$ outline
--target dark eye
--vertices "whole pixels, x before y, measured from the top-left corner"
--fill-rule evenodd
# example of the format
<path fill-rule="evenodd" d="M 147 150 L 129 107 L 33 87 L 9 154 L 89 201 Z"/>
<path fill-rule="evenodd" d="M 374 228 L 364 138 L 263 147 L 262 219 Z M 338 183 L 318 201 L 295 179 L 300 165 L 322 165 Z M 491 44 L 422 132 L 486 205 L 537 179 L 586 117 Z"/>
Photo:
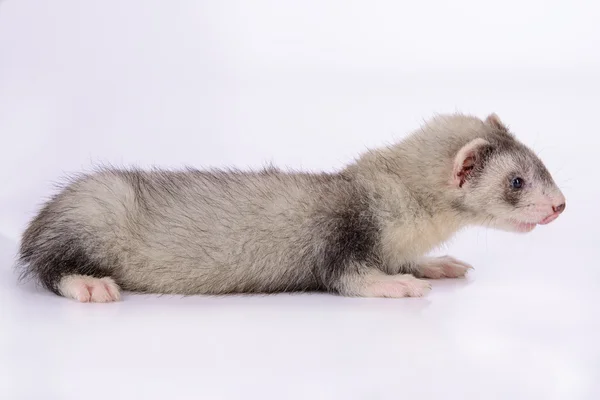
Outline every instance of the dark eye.
<path fill-rule="evenodd" d="M 519 177 L 517 177 L 513 179 L 511 183 L 513 188 L 518 189 L 522 188 L 522 187 L 524 183 L 523 179 Z"/>

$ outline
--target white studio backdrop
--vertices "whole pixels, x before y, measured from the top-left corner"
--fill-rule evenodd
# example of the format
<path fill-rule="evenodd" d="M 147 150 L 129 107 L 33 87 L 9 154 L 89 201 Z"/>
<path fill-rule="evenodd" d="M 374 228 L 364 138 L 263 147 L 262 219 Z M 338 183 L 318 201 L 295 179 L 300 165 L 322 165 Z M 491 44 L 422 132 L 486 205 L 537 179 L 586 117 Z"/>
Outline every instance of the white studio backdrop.
<path fill-rule="evenodd" d="M 594 157 L 599 143 L 596 118 L 600 89 L 600 46 L 599 3 L 592 1 L 346 1 L 196 1 L 154 1 L 6 0 L 0 3 L 0 133 L 2 140 L 0 163 L 0 233 L 15 241 L 28 220 L 64 174 L 89 170 L 97 164 L 175 167 L 183 166 L 256 168 L 270 162 L 286 168 L 336 170 L 366 148 L 381 145 L 401 137 L 435 113 L 461 111 L 480 115 L 494 111 L 540 154 L 567 195 L 573 228 L 599 215 L 591 199 L 599 191 L 589 185 L 597 169 Z"/>
<path fill-rule="evenodd" d="M 600 74 L 600 4 L 597 0 L 413 1 L 241 0 L 0 0 L 0 399 L 138 398 L 383 399 L 394 398 L 596 400 L 600 398 L 599 222 Z M 174 167 L 180 166 L 258 168 L 268 163 L 296 169 L 336 171 L 367 147 L 383 145 L 400 138 L 435 113 L 469 112 L 482 117 L 496 111 L 523 141 L 539 153 L 567 197 L 567 211 L 556 221 L 524 236 L 481 229 L 465 230 L 444 251 L 476 266 L 467 279 L 436 281 L 430 295 L 421 299 L 351 299 L 326 295 L 225 297 L 129 295 L 117 304 L 80 304 L 28 285 L 16 285 L 12 267 L 17 241 L 28 220 L 65 174 L 88 171 L 98 164 Z"/>

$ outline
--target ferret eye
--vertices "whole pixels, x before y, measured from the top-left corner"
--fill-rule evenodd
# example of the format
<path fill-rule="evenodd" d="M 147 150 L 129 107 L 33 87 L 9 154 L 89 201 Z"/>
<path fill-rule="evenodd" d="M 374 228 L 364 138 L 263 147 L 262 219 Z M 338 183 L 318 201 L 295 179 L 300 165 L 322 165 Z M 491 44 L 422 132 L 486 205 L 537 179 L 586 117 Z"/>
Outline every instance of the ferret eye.
<path fill-rule="evenodd" d="M 523 185 L 524 182 L 522 178 L 518 177 L 517 177 L 513 179 L 511 183 L 512 187 L 516 189 L 521 189 Z"/>

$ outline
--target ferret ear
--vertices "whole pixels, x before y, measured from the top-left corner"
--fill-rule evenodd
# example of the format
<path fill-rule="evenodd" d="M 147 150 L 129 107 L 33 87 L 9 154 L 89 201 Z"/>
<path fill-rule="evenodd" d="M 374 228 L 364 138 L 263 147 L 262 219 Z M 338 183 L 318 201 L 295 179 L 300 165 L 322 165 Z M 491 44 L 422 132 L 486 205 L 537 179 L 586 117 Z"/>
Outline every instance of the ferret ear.
<path fill-rule="evenodd" d="M 508 132 L 508 128 L 504 125 L 500 119 L 497 114 L 493 113 L 486 118 L 485 123 L 490 126 L 501 131 Z"/>
<path fill-rule="evenodd" d="M 454 163 L 451 184 L 455 187 L 462 187 L 479 161 L 481 163 L 483 150 L 491 144 L 483 138 L 476 138 L 468 143 L 459 150 L 454 159 Z"/>

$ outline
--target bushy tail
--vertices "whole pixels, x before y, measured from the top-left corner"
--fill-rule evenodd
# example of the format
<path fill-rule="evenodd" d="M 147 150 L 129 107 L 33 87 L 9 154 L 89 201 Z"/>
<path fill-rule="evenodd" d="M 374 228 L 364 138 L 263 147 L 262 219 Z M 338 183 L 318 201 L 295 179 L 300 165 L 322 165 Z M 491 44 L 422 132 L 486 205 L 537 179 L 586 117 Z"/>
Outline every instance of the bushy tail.
<path fill-rule="evenodd" d="M 60 282 L 64 277 L 75 275 L 97 278 L 103 278 L 109 276 L 109 270 L 89 255 L 89 246 L 85 246 L 85 238 L 77 234 L 80 229 L 74 229 L 73 225 L 61 220 L 51 209 L 51 204 L 47 204 L 30 224 L 23 235 L 20 246 L 18 267 L 21 280 L 34 279 L 49 290 L 59 295 L 66 295 L 60 291 Z"/>

